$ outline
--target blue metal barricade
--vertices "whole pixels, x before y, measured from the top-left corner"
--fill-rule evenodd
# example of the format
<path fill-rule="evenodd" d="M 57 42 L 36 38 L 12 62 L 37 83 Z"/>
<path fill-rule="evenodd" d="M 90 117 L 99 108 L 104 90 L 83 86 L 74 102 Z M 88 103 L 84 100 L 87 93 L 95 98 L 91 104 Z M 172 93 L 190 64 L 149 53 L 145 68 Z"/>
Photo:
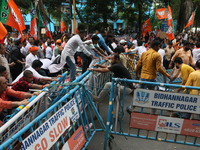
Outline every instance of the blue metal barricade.
<path fill-rule="evenodd" d="M 7 115 L 4 119 L 4 124 L 1 128 L 0 126 L 0 142 L 1 144 L 5 141 L 11 137 L 25 126 L 30 122 L 36 117 L 46 110 L 51 104 L 48 97 L 52 95 L 47 92 L 50 88 L 51 87 L 46 87 L 40 91 L 38 96 L 34 96 L 28 100 L 29 102 L 30 103 L 26 106 L 20 106 L 14 110 L 14 111 L 11 115 Z M 62 73 L 62 77 L 60 77 L 59 76 L 58 81 L 54 81 L 49 85 L 51 86 L 57 84 L 64 83 L 66 79 L 67 73 L 67 72 L 63 74 Z"/>
<path fill-rule="evenodd" d="M 200 146 L 200 128 L 199 130 L 200 120 L 199 116 L 200 112 L 200 95 L 193 95 L 182 93 L 177 93 L 176 90 L 183 89 L 185 93 L 185 91 L 193 89 L 200 90 L 200 87 L 195 87 L 161 83 L 155 82 L 148 82 L 136 80 L 132 80 L 112 78 L 112 82 L 109 105 L 108 110 L 108 115 L 105 134 L 104 149 L 107 149 L 108 144 L 112 138 L 110 138 L 114 135 L 118 135 L 141 138 L 162 141 L 189 145 L 196 146 Z M 138 88 L 134 90 L 134 94 L 127 94 L 128 84 L 133 84 L 133 83 L 152 87 L 153 86 L 158 86 L 165 87 L 166 91 L 155 90 L 151 90 Z M 127 108 L 124 106 L 129 106 L 129 113 L 123 111 Z M 124 103 L 129 100 L 130 104 Z M 172 92 L 168 92 L 170 88 Z M 123 87 L 120 90 L 119 87 Z"/>
<path fill-rule="evenodd" d="M 101 125 L 101 130 L 104 129 L 105 131 L 105 126 L 101 117 L 98 113 L 88 91 L 83 84 L 86 82 L 88 77 L 82 79 L 80 83 L 70 83 L 66 86 L 70 87 L 71 90 L 67 93 L 59 100 L 51 106 L 22 129 L 8 140 L 1 144 L 0 149 L 7 149 L 5 148 L 14 149 L 51 149 L 49 148 L 58 149 L 71 149 L 76 147 L 84 149 L 88 144 L 97 130 L 92 114 L 96 114 L 97 117 Z"/>

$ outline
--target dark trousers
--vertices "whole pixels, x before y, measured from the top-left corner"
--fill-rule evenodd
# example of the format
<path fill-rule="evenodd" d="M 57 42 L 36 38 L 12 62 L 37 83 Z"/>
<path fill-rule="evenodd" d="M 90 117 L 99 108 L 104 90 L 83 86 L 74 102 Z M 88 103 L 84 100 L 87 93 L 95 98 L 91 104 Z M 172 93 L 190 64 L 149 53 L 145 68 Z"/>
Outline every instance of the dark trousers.
<path fill-rule="evenodd" d="M 77 55 L 80 56 L 83 62 L 82 67 L 82 75 L 86 70 L 87 72 L 87 69 L 89 66 L 92 60 L 92 59 L 93 58 L 89 57 L 82 52 L 78 52 Z"/>

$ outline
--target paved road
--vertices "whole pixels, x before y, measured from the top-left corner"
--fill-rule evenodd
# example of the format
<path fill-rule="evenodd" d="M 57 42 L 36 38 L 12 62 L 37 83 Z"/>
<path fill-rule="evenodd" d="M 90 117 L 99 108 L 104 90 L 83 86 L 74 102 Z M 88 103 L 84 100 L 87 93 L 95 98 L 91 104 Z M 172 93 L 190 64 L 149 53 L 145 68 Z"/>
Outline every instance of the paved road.
<path fill-rule="evenodd" d="M 138 138 L 127 137 L 116 135 L 114 135 L 113 150 L 200 150 L 200 147 L 191 146 L 179 144 L 177 144 L 166 142 L 157 141 L 153 140 L 149 140 Z M 104 133 L 102 132 L 98 132 L 94 137 L 90 143 L 88 147 L 88 150 L 103 150 L 104 142 Z M 102 101 L 104 102 L 99 105 L 100 107 L 100 113 L 105 122 L 106 122 L 108 105 L 108 101 Z M 129 115 L 126 111 L 125 114 L 125 116 L 123 124 L 123 128 L 126 133 L 127 133 L 129 126 Z M 132 97 L 128 97 L 125 102 L 125 104 L 127 107 L 130 103 L 132 99 Z M 100 126 L 97 119 L 96 124 L 97 128 L 100 127 Z"/>

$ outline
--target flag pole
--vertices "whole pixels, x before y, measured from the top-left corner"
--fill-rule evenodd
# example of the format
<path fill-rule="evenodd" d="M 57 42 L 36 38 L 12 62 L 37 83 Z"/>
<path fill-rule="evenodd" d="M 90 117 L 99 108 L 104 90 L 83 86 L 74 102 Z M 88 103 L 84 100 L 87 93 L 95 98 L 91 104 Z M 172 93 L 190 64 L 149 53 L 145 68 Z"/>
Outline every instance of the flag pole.
<path fill-rule="evenodd" d="M 76 22 L 77 24 L 76 19 L 76 8 L 75 10 L 76 5 L 76 1 L 74 0 L 73 0 L 73 8 L 74 10 L 73 17 L 74 15 L 73 20 L 73 33 L 76 34 L 76 25 L 77 27 Z"/>

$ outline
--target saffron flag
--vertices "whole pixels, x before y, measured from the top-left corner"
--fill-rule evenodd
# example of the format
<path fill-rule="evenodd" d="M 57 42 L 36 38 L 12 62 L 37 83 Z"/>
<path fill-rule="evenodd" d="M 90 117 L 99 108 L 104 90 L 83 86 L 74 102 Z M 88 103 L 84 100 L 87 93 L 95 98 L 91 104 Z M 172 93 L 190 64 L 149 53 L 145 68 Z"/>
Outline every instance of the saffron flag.
<path fill-rule="evenodd" d="M 172 26 L 172 13 L 171 8 L 168 4 L 168 26 Z"/>
<path fill-rule="evenodd" d="M 44 23 L 46 31 L 46 36 L 52 39 L 52 37 L 51 33 L 48 28 L 46 21 L 44 21 Z"/>
<path fill-rule="evenodd" d="M 150 18 L 146 20 L 142 26 L 142 30 L 141 28 L 142 32 L 143 37 L 147 32 L 153 31 L 152 30 L 152 26 L 151 25 Z"/>
<path fill-rule="evenodd" d="M 7 31 L 3 24 L 2 23 L 1 21 L 0 24 L 0 32 L 1 30 L 0 35 L 0 39 L 2 39 L 7 35 Z"/>
<path fill-rule="evenodd" d="M 37 39 L 37 25 L 36 12 L 35 7 L 34 9 L 32 2 L 31 5 L 31 14 L 30 12 L 31 16 L 30 30 L 30 34 L 33 38 L 34 36 L 34 39 Z"/>
<path fill-rule="evenodd" d="M 169 40 L 173 40 L 174 38 L 173 26 L 172 21 L 173 21 L 172 18 L 172 12 L 170 7 L 168 4 L 168 27 L 169 25 L 167 32 L 166 33 Z"/>
<path fill-rule="evenodd" d="M 65 31 L 66 29 L 67 31 L 67 24 L 66 26 L 63 20 L 64 19 L 61 19 L 61 24 L 60 31 L 61 33 Z"/>
<path fill-rule="evenodd" d="M 167 16 L 166 8 L 160 8 L 156 10 L 156 14 L 158 19 L 165 19 L 169 16 Z"/>
<path fill-rule="evenodd" d="M 21 13 L 19 9 L 13 0 L 8 0 L 7 2 L 10 9 L 10 11 L 7 22 L 5 23 L 8 25 L 16 29 L 21 33 L 22 33 L 22 31 L 26 28 L 24 22 L 24 20 Z"/>
<path fill-rule="evenodd" d="M 192 12 L 192 15 L 190 17 L 188 22 L 184 28 L 184 29 L 190 26 L 194 23 L 195 13 L 196 12 Z"/>
<path fill-rule="evenodd" d="M 16 29 L 17 30 L 21 33 L 22 33 L 22 32 L 25 28 L 24 20 L 21 13 L 19 9 L 13 0 L 2 0 L 0 9 L 1 17 L 0 21 L 4 24 L 11 26 L 11 27 Z"/>

